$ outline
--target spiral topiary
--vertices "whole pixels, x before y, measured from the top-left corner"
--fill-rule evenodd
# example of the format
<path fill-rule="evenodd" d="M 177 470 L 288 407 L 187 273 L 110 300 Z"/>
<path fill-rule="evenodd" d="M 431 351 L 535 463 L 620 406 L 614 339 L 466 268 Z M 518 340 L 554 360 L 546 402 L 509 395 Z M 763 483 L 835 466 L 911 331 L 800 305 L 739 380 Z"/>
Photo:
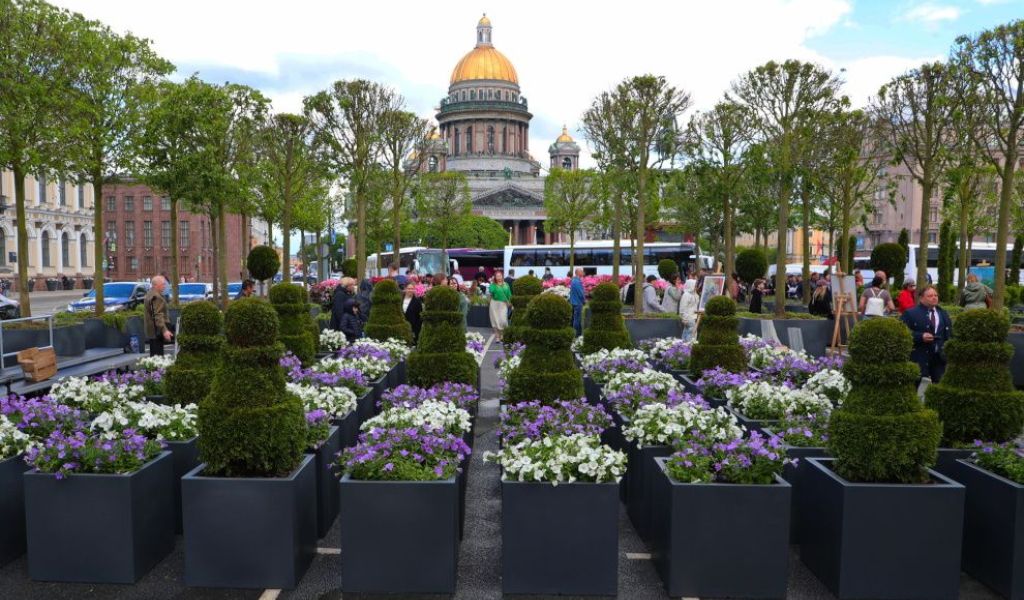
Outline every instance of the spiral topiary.
<path fill-rule="evenodd" d="M 527 311 L 530 301 L 543 292 L 543 285 L 541 280 L 534 276 L 528 275 L 514 280 L 511 291 L 512 295 L 510 300 L 513 308 L 510 321 L 503 334 L 503 341 L 507 345 L 525 341 L 523 336 L 526 328 Z"/>
<path fill-rule="evenodd" d="M 768 267 L 767 259 L 765 253 L 757 248 L 749 248 L 743 250 L 737 254 L 735 261 L 735 271 L 743 281 L 749 284 L 762 277 L 766 274 Z"/>
<path fill-rule="evenodd" d="M 738 320 L 735 302 L 726 296 L 715 296 L 708 301 L 698 329 L 698 342 L 693 346 L 690 361 L 691 370 L 699 376 L 704 371 L 718 367 L 731 372 L 738 373 L 747 370 L 747 361 L 745 353 L 739 342 L 738 329 Z"/>
<path fill-rule="evenodd" d="M 280 259 L 276 251 L 272 248 L 265 245 L 261 245 L 253 248 L 249 253 L 246 260 L 246 267 L 252 277 L 260 281 L 264 281 L 273 278 L 280 268 Z"/>
<path fill-rule="evenodd" d="M 870 260 L 870 265 L 872 269 L 885 271 L 887 277 L 893 277 L 897 271 L 904 272 L 907 261 L 907 256 L 903 247 L 896 243 L 883 243 L 874 247 L 871 253 Z"/>
<path fill-rule="evenodd" d="M 303 364 L 309 364 L 314 360 L 318 343 L 318 336 L 312 333 L 316 325 L 311 318 L 308 303 L 308 294 L 302 286 L 291 283 L 279 283 L 270 288 L 269 296 L 270 302 L 279 317 L 279 339 L 288 351 L 292 352 Z"/>
<path fill-rule="evenodd" d="M 168 403 L 184 405 L 200 402 L 208 394 L 215 372 L 220 360 L 224 337 L 222 333 L 223 325 L 223 315 L 213 302 L 200 301 L 186 304 L 181 310 L 179 321 L 178 352 L 174 363 L 168 367 L 164 375 L 165 397 Z"/>
<path fill-rule="evenodd" d="M 358 268 L 358 264 L 356 258 L 348 258 L 342 262 L 341 269 L 343 276 L 355 278 Z"/>
<path fill-rule="evenodd" d="M 679 266 L 673 259 L 663 259 L 658 262 L 657 269 L 660 277 L 665 280 L 669 280 L 674 275 L 679 274 Z"/>
<path fill-rule="evenodd" d="M 424 307 L 421 317 L 423 323 L 417 346 L 408 357 L 408 377 L 411 384 L 422 387 L 430 387 L 437 383 L 452 382 L 476 385 L 478 368 L 475 357 L 466 351 L 466 338 L 460 309 L 458 292 L 446 286 L 434 286 L 424 297 Z"/>
<path fill-rule="evenodd" d="M 851 333 L 848 346 L 850 357 L 843 368 L 844 375 L 851 381 L 852 388 L 842 407 L 833 412 L 830 420 L 828 446 L 830 454 L 836 458 L 835 471 L 849 481 L 917 483 L 927 480 L 926 469 L 935 462 L 941 429 L 937 413 L 922 407 L 915 390 L 920 368 L 908 360 L 913 344 L 910 332 L 902 322 L 894 319 L 868 319 L 858 324 Z"/>
<path fill-rule="evenodd" d="M 1024 393 L 1015 390 L 1008 364 L 1013 355 L 1013 346 L 1006 341 L 1010 323 L 1007 314 L 987 309 L 964 311 L 957 319 L 953 338 L 944 345 L 948 361 L 947 370 L 940 383 L 930 385 L 925 392 L 926 405 L 937 412 L 943 426 L 943 444 L 952 447 L 965 447 L 978 440 L 1002 443 L 1010 441 L 1019 436 L 1024 428 Z"/>
<path fill-rule="evenodd" d="M 602 349 L 628 348 L 632 347 L 629 333 L 625 326 L 621 311 L 622 305 L 619 294 L 619 288 L 614 284 L 609 282 L 595 286 L 591 293 L 591 299 L 588 305 L 591 313 L 591 324 L 583 331 L 583 354 L 590 354 Z"/>
<path fill-rule="evenodd" d="M 583 381 L 581 371 L 577 368 L 570 348 L 576 334 L 571 326 L 572 308 L 566 299 L 553 294 L 540 294 L 530 302 L 527 312 L 527 328 L 524 332 L 525 347 L 520 365 L 513 373 L 508 384 L 507 401 L 513 404 L 520 402 L 538 400 L 545 404 L 560 400 L 573 400 L 583 396 Z"/>
<path fill-rule="evenodd" d="M 287 475 L 300 463 L 306 443 L 306 427 L 303 406 L 297 397 L 287 394 L 284 371 L 278 363 L 284 349 L 278 341 L 278 317 L 271 305 L 258 299 L 244 299 L 231 303 L 224 318 L 227 344 L 224 348 L 222 362 L 216 373 L 208 396 L 199 406 L 197 425 L 199 433 L 198 447 L 201 461 L 207 464 L 204 475 L 236 477 L 277 477 Z"/>
<path fill-rule="evenodd" d="M 405 318 L 402 311 L 402 294 L 396 282 L 391 279 L 383 279 L 374 286 L 371 298 L 373 309 L 364 328 L 366 335 L 371 338 L 383 341 L 390 339 L 398 339 L 411 346 L 413 340 L 413 335 L 411 325 Z"/>

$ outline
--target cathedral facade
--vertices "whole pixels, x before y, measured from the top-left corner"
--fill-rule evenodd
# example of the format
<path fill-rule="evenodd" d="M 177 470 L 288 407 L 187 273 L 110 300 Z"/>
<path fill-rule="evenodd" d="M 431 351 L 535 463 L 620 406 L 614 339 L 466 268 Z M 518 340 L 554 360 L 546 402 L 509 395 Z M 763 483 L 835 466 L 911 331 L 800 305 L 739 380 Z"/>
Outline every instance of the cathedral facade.
<path fill-rule="evenodd" d="M 493 46 L 491 21 L 485 14 L 476 25 L 476 46 L 459 60 L 452 72 L 447 96 L 441 99 L 437 114 L 438 136 L 425 166 L 429 170 L 462 172 L 468 180 L 474 213 L 495 219 L 509 231 L 512 244 L 547 244 L 560 242 L 563 237 L 546 228 L 546 215 L 543 204 L 544 182 L 540 164 L 530 152 L 530 114 L 527 98 L 522 95 L 516 70 L 510 61 Z M 562 134 L 549 148 L 550 167 L 578 168 L 580 149 L 564 127 Z"/>

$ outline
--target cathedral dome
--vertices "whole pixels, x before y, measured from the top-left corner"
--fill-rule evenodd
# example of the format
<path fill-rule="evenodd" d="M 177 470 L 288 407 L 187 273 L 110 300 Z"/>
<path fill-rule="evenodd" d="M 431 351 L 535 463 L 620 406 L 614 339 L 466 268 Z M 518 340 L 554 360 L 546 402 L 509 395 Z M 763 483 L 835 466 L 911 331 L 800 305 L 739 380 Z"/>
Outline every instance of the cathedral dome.
<path fill-rule="evenodd" d="M 563 125 L 563 129 L 561 135 L 556 139 L 556 143 L 573 143 L 574 139 L 570 136 L 565 125 Z"/>
<path fill-rule="evenodd" d="M 476 80 L 493 80 L 509 82 L 518 85 L 518 77 L 514 67 L 507 57 L 493 47 L 491 39 L 491 20 L 484 14 L 477 26 L 477 42 L 475 48 L 466 54 L 457 64 L 453 70 L 450 81 L 452 85 L 461 82 Z"/>

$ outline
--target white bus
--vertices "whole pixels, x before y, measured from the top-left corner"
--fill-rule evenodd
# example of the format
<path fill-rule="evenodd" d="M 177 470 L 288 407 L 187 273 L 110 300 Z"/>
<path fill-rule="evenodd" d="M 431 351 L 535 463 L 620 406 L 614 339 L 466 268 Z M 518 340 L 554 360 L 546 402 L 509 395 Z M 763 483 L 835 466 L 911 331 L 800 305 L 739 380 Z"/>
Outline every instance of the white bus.
<path fill-rule="evenodd" d="M 569 276 L 569 244 L 564 244 L 550 245 L 518 245 L 505 247 L 503 267 L 506 274 L 514 268 L 516 276 L 524 276 L 532 269 L 537 278 L 543 276 L 546 268 L 550 268 L 553 275 L 560 278 Z M 679 266 L 681 274 L 692 268 L 699 252 L 693 243 L 667 242 L 644 243 L 644 275 L 658 275 L 657 266 L 660 260 L 671 259 Z M 610 240 L 578 242 L 575 246 L 575 266 L 583 268 L 586 275 L 611 275 L 614 242 Z M 630 275 L 634 252 L 628 240 L 622 240 L 620 252 L 620 274 Z M 700 255 L 701 268 L 709 269 L 712 263 L 710 256 Z"/>
<path fill-rule="evenodd" d="M 405 275 L 410 269 L 414 269 L 421 275 L 443 272 L 446 276 L 453 272 L 453 267 L 450 263 L 448 252 L 444 250 L 424 247 L 408 247 L 399 249 L 399 272 Z M 394 260 L 392 251 L 369 255 L 366 262 L 368 275 L 372 277 L 380 277 L 387 276 L 387 269 Z M 378 256 L 380 261 L 378 265 Z"/>

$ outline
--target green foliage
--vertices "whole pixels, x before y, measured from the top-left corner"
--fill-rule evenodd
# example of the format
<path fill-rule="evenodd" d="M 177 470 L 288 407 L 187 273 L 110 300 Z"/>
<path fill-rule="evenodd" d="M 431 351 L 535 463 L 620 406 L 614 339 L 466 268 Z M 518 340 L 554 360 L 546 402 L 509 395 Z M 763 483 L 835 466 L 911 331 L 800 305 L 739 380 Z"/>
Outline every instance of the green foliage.
<path fill-rule="evenodd" d="M 934 463 L 941 430 L 936 412 L 922 408 L 916 394 L 916 384 L 920 373 L 917 365 L 908 361 L 913 342 L 909 331 L 903 323 L 895 319 L 869 319 L 859 323 L 850 334 L 849 347 L 850 357 L 843 369 L 852 386 L 849 396 L 841 408 L 833 412 L 830 422 L 829 452 L 836 458 L 836 473 L 852 481 L 913 483 L 928 480 L 925 469 Z"/>
<path fill-rule="evenodd" d="M 1006 307 L 1012 307 L 1021 303 L 1024 298 L 1022 298 L 1022 292 L 1024 292 L 1024 287 L 1018 285 L 1008 284 L 1005 289 L 1003 306 Z"/>
<path fill-rule="evenodd" d="M 693 346 L 690 363 L 691 371 L 698 375 L 717 366 L 731 372 L 739 373 L 747 370 L 747 361 L 745 353 L 740 343 L 737 331 L 738 321 L 735 302 L 726 296 L 716 296 L 708 301 L 698 331 L 698 343 Z"/>
<path fill-rule="evenodd" d="M 672 276 L 680 274 L 678 265 L 674 260 L 668 259 L 664 259 L 659 262 L 657 268 L 660 277 L 665 280 L 669 280 Z"/>
<path fill-rule="evenodd" d="M 1024 251 L 1024 235 L 1015 235 L 1011 256 L 1009 267 L 1008 285 L 1019 286 L 1020 282 L 1020 269 L 1022 257 L 1022 251 Z M 1018 299 L 1020 297 L 1018 293 Z M 1012 304 L 1007 304 L 1011 306 Z"/>
<path fill-rule="evenodd" d="M 871 268 L 875 270 L 881 270 L 885 272 L 887 277 L 894 277 L 896 272 L 903 272 L 906 266 L 907 255 L 901 245 L 894 243 L 884 243 L 878 245 L 872 250 L 870 262 Z"/>
<path fill-rule="evenodd" d="M 187 304 L 181 310 L 179 317 L 179 328 L 184 334 L 209 335 L 221 335 L 223 328 L 223 315 L 214 303 L 209 301 L 200 301 Z"/>
<path fill-rule="evenodd" d="M 750 248 L 740 251 L 736 258 L 735 271 L 744 282 L 748 283 L 752 283 L 757 279 L 765 276 L 768 268 L 768 264 L 766 256 L 760 249 L 754 248 Z"/>
<path fill-rule="evenodd" d="M 278 340 L 305 365 L 311 364 L 315 357 L 318 344 L 318 329 L 310 314 L 308 303 L 308 295 L 304 287 L 288 282 L 282 282 L 271 287 L 269 293 L 270 302 L 277 315 L 279 324 Z"/>
<path fill-rule="evenodd" d="M 622 305 L 620 300 L 618 287 L 611 282 L 598 285 L 592 290 L 591 299 L 588 305 L 592 316 L 590 324 L 583 332 L 583 354 L 590 354 L 602 349 L 629 348 L 633 346 L 621 312 Z"/>
<path fill-rule="evenodd" d="M 354 258 L 348 258 L 342 262 L 341 269 L 342 272 L 345 277 L 350 277 L 355 278 L 357 275 L 357 260 Z"/>
<path fill-rule="evenodd" d="M 493 249 L 500 249 L 507 245 L 509 240 L 509 233 L 498 221 L 486 216 L 469 214 L 459 218 L 449 233 L 448 247 L 459 247 Z M 412 239 L 418 239 L 422 245 L 433 247 L 441 247 L 443 242 L 440 233 L 427 224 L 419 222 L 411 222 L 410 234 Z"/>
<path fill-rule="evenodd" d="M 478 365 L 474 357 L 466 351 L 465 330 L 459 306 L 458 292 L 446 286 L 431 288 L 424 297 L 423 322 L 418 344 L 408 358 L 408 375 L 410 384 L 425 387 L 448 381 L 475 385 L 477 381 Z"/>
<path fill-rule="evenodd" d="M 209 394 L 199 407 L 198 420 L 200 460 L 208 464 L 205 474 L 233 477 L 278 477 L 287 475 L 300 463 L 306 443 L 306 427 L 303 406 L 299 399 L 286 393 L 284 370 L 278 365 L 283 349 L 275 340 L 278 336 L 278 320 L 274 310 L 268 303 L 255 299 L 244 299 L 231 304 L 224 318 L 229 344 L 224 350 L 222 363 L 217 370 Z"/>
<path fill-rule="evenodd" d="M 448 248 L 455 230 L 460 221 L 469 215 L 471 210 L 471 198 L 467 180 L 465 174 L 454 171 L 427 173 L 421 176 L 413 191 L 418 219 L 430 231 L 440 237 L 440 248 Z"/>
<path fill-rule="evenodd" d="M 853 261 L 856 254 L 857 242 L 856 236 L 851 235 L 848 239 L 847 258 L 847 266 L 845 270 L 848 274 L 854 272 L 854 263 Z"/>
<path fill-rule="evenodd" d="M 413 333 L 410 323 L 406 320 L 402 311 L 402 294 L 396 282 L 391 279 L 383 279 L 375 285 L 371 296 L 372 308 L 369 318 L 364 328 L 366 335 L 371 338 L 383 341 L 390 339 L 397 339 L 411 345 L 413 341 Z"/>
<path fill-rule="evenodd" d="M 941 302 L 951 302 L 955 300 L 955 296 L 951 298 L 949 295 L 951 280 L 949 276 L 951 273 L 951 258 L 952 254 L 950 244 L 952 240 L 951 235 L 951 226 L 949 220 L 944 220 L 941 225 L 938 236 L 938 240 L 939 244 L 937 262 L 938 279 L 936 285 Z"/>
<path fill-rule="evenodd" d="M 910 237 L 909 232 L 906 228 L 902 228 L 900 233 L 897 242 L 904 250 L 904 256 L 909 260 L 909 251 Z M 905 277 L 905 269 L 893 273 L 894 282 L 893 289 L 896 290 L 902 290 Z"/>
<path fill-rule="evenodd" d="M 957 319 L 953 338 L 945 344 L 948 361 L 947 370 L 941 382 L 927 387 L 925 395 L 926 405 L 938 412 L 943 426 L 943 444 L 954 447 L 967 446 L 978 440 L 1001 443 L 1013 440 L 1024 431 L 1024 393 L 1015 390 L 1008 365 L 1013 353 L 1013 346 L 1005 341 L 1010 327 L 1009 317 L 1003 312 L 986 309 L 965 310 Z"/>
<path fill-rule="evenodd" d="M 256 280 L 263 281 L 273 278 L 280 268 L 280 260 L 275 249 L 265 245 L 261 245 L 253 248 L 249 253 L 246 260 L 246 267 L 249 272 Z"/>
<path fill-rule="evenodd" d="M 571 400 L 583 397 L 583 383 L 581 371 L 577 368 L 570 348 L 575 335 L 571 326 L 572 308 L 566 299 L 553 294 L 541 294 L 534 297 L 529 304 L 526 317 L 527 328 L 524 333 L 526 348 L 523 352 L 520 367 L 514 371 L 508 383 L 507 400 L 511 403 L 539 400 L 544 404 L 559 400 Z"/>
<path fill-rule="evenodd" d="M 534 276 L 527 275 L 515 279 L 512 285 L 512 294 L 511 298 L 512 310 L 510 321 L 503 334 L 503 342 L 507 345 L 525 341 L 523 335 L 528 326 L 526 321 L 527 309 L 532 299 L 542 293 L 543 289 L 542 281 Z"/>

